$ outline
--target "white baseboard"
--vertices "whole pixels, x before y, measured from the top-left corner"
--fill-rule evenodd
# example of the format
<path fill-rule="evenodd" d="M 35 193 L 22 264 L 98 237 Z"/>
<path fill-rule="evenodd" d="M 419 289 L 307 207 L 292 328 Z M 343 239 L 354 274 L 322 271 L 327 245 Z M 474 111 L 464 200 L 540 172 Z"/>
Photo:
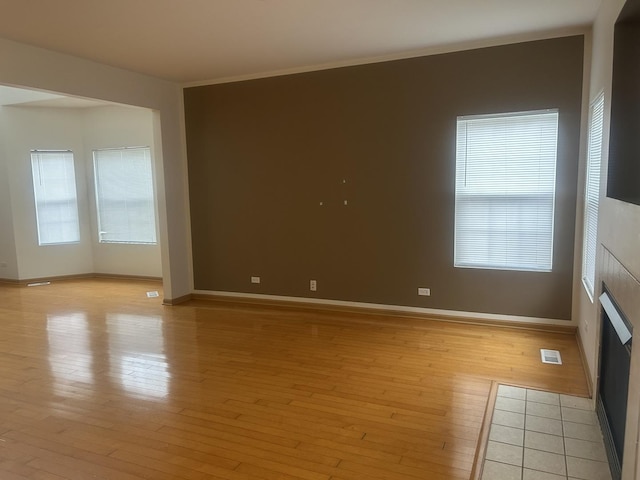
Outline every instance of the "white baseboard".
<path fill-rule="evenodd" d="M 195 290 L 193 294 L 198 295 L 243 300 L 241 299 L 275 302 L 282 302 L 296 304 L 301 304 L 354 309 L 361 309 L 400 314 L 417 314 L 421 316 L 427 316 L 446 317 L 463 321 L 471 321 L 476 320 L 499 323 L 519 323 L 524 325 L 544 325 L 568 327 L 576 327 L 575 321 L 556 319 L 499 314 L 493 314 L 477 312 L 470 312 L 395 305 L 391 305 L 371 303 L 300 297 L 220 291 Z"/>

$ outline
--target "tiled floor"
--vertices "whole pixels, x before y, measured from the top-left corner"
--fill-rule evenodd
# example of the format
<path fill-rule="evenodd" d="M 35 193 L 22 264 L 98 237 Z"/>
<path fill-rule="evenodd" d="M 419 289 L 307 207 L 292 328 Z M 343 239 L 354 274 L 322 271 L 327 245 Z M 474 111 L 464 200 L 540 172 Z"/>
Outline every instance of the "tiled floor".
<path fill-rule="evenodd" d="M 588 399 L 515 387 L 500 385 L 498 391 L 483 468 L 482 480 L 565 480 L 569 479 L 592 480 L 611 480 L 609 468 L 597 417 Z"/>

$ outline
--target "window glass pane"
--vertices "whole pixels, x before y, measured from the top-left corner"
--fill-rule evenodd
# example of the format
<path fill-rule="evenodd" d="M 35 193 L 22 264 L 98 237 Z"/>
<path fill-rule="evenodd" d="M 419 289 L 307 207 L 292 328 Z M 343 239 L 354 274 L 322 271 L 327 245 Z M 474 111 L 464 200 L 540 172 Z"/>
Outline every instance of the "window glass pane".
<path fill-rule="evenodd" d="M 68 151 L 31 151 L 31 160 L 39 246 L 43 245 L 80 242 L 80 237 L 73 153 Z"/>
<path fill-rule="evenodd" d="M 468 117 L 459 117 L 457 123 L 455 231 L 455 266 L 461 267 L 550 271 L 552 267 L 553 233 L 558 115 L 557 111 L 544 111 Z"/>
<path fill-rule="evenodd" d="M 100 150 L 94 151 L 94 166 L 98 217 L 99 239 L 100 243 L 133 243 L 156 244 L 156 234 L 152 168 L 149 148 L 124 148 L 122 149 Z"/>
<path fill-rule="evenodd" d="M 600 186 L 600 173 L 602 150 L 602 142 L 604 111 L 604 94 L 602 93 L 596 98 L 591 107 L 590 115 L 589 136 L 585 194 L 584 237 L 583 254 L 583 282 L 589 294 L 593 298 L 594 292 L 597 239 L 598 210 Z"/>

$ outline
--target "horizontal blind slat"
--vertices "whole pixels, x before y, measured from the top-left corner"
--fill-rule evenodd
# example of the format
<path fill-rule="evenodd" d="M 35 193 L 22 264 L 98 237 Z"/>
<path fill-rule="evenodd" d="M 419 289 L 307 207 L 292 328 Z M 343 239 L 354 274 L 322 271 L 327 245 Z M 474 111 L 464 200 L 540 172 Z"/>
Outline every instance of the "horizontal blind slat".
<path fill-rule="evenodd" d="M 598 210 L 600 189 L 600 176 L 602 152 L 602 141 L 604 114 L 604 93 L 600 93 L 593 102 L 590 109 L 590 114 L 587 157 L 587 169 L 585 191 L 584 229 L 583 244 L 583 258 L 582 267 L 584 283 L 592 297 L 594 296 L 595 274 L 597 243 Z"/>
<path fill-rule="evenodd" d="M 156 234 L 152 171 L 150 149 L 147 147 L 101 150 L 94 151 L 94 166 L 99 228 L 99 241 L 105 243 L 130 243 L 153 244 L 157 243 Z"/>
<path fill-rule="evenodd" d="M 80 242 L 80 237 L 76 185 L 73 153 L 69 151 L 32 151 L 31 158 L 39 246 L 44 245 Z"/>
<path fill-rule="evenodd" d="M 552 265 L 553 223 L 555 192 L 558 111 L 517 113 L 504 115 L 457 118 L 456 168 L 455 243 L 455 266 L 549 271 Z"/>

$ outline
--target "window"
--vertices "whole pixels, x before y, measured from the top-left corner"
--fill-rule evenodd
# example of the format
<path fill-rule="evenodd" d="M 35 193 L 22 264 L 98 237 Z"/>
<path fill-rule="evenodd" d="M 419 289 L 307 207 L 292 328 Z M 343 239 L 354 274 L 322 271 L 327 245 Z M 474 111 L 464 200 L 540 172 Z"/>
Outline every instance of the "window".
<path fill-rule="evenodd" d="M 150 151 L 148 147 L 125 148 L 94 151 L 94 166 L 96 197 L 98 216 L 99 243 L 156 244 L 156 234 L 152 169 Z"/>
<path fill-rule="evenodd" d="M 31 159 L 38 237 L 39 245 L 47 245 L 80 242 L 77 200 L 73 153 L 69 151 L 35 151 L 31 151 Z"/>
<path fill-rule="evenodd" d="M 602 150 L 602 144 L 604 109 L 604 93 L 601 93 L 594 101 L 591 106 L 590 113 L 589 133 L 586 174 L 585 199 L 584 226 L 583 260 L 582 266 L 583 282 L 592 300 L 594 295 L 595 272 L 597 241 L 598 207 L 599 201 L 600 173 Z"/>
<path fill-rule="evenodd" d="M 557 110 L 490 115 L 457 117 L 454 263 L 456 267 L 542 271 L 551 271 L 552 262 L 558 117 Z"/>

